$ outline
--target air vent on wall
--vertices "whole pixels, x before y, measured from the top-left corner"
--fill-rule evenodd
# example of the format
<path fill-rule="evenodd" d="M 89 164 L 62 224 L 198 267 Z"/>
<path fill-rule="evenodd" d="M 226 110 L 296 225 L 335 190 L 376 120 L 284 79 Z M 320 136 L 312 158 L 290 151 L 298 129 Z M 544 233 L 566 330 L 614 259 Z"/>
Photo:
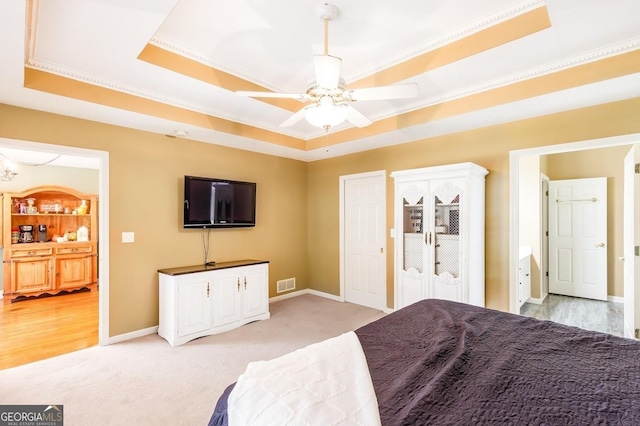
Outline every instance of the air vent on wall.
<path fill-rule="evenodd" d="M 295 289 L 295 278 L 296 277 L 277 281 L 277 293 L 280 293 L 293 290 Z"/>

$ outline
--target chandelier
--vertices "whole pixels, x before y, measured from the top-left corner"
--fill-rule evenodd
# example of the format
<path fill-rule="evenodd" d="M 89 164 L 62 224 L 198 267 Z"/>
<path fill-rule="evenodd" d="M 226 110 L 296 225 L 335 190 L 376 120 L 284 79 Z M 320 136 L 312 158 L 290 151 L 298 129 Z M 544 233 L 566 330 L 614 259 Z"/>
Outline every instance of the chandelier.
<path fill-rule="evenodd" d="M 0 156 L 4 158 L 3 163 L 3 168 L 0 172 L 0 181 L 12 181 L 15 176 L 18 175 L 18 165 L 23 166 L 28 166 L 33 167 L 47 165 L 51 163 L 61 157 L 61 153 L 56 155 L 51 159 L 40 163 L 32 163 L 17 161 L 13 161 L 6 155 L 0 152 Z"/>
<path fill-rule="evenodd" d="M 0 181 L 11 181 L 18 173 L 16 164 L 10 161 L 6 160 L 4 162 L 4 168 L 0 174 Z"/>

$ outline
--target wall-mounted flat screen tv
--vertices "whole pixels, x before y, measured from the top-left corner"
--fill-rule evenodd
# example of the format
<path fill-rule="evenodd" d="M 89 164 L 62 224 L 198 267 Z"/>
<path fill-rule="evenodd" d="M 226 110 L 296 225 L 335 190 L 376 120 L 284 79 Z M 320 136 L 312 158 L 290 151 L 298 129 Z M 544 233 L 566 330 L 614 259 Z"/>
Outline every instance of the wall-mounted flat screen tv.
<path fill-rule="evenodd" d="M 256 183 L 204 177 L 184 176 L 184 205 L 183 228 L 215 228 L 254 227 L 256 222 Z"/>

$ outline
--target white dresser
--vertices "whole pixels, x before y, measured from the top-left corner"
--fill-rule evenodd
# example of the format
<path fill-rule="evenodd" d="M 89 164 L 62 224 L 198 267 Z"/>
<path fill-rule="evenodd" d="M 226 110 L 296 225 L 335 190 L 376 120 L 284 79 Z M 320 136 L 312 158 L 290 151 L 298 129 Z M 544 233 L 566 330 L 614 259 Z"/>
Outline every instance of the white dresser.
<path fill-rule="evenodd" d="M 173 346 L 177 346 L 197 338 L 230 330 L 253 321 L 270 318 L 268 298 L 268 261 L 254 260 L 241 260 L 237 261 L 217 263 L 213 266 L 192 266 L 159 270 L 159 323 L 158 334 L 165 339 Z"/>
<path fill-rule="evenodd" d="M 521 246 L 519 250 L 519 308 L 531 298 L 531 265 L 532 247 Z"/>

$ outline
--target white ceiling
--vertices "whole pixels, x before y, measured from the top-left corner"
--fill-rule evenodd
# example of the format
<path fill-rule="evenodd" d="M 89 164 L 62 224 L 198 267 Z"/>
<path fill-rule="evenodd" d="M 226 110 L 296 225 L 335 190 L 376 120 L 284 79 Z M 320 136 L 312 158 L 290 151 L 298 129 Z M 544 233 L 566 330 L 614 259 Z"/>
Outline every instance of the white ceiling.
<path fill-rule="evenodd" d="M 303 150 L 204 128 L 174 120 L 137 113 L 22 87 L 25 65 L 70 78 L 307 141 L 325 133 L 303 121 L 288 129 L 277 126 L 293 113 L 254 98 L 243 98 L 228 90 L 140 60 L 137 56 L 149 43 L 279 92 L 303 93 L 313 76 L 312 55 L 323 52 L 323 24 L 318 13 L 324 2 L 312 0 L 281 0 L 277 2 L 242 0 L 223 2 L 207 0 L 34 0 L 33 35 L 25 34 L 28 1 L 13 0 L 0 3 L 0 103 L 46 111 L 165 134 L 185 130 L 192 139 L 309 161 L 362 150 L 618 100 L 640 96 L 640 73 L 614 78 L 415 125 L 390 132 L 373 134 L 315 150 Z M 329 53 L 342 58 L 342 76 L 348 85 L 353 82 L 538 7 L 547 6 L 551 27 L 401 81 L 418 83 L 421 95 L 414 99 L 361 102 L 353 106 L 375 121 L 587 62 L 640 48 L 640 1 L 636 0 L 483 0 L 409 0 L 383 1 L 333 0 L 340 14 L 329 26 Z M 330 135 L 350 127 L 348 123 L 331 130 Z"/>

